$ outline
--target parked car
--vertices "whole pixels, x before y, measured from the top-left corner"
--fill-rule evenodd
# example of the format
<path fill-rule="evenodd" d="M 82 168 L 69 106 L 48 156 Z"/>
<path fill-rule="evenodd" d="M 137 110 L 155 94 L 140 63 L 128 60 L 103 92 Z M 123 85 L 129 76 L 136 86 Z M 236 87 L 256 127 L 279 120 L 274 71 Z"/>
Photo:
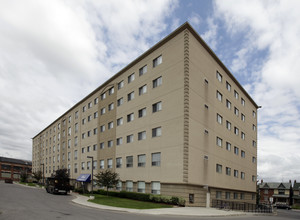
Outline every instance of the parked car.
<path fill-rule="evenodd" d="M 277 202 L 276 204 L 275 202 L 275 207 L 277 207 L 279 209 L 286 209 L 290 210 L 291 209 L 291 205 L 290 207 L 287 203 L 281 202 Z"/>
<path fill-rule="evenodd" d="M 9 183 L 12 184 L 13 182 L 13 180 L 11 179 L 5 179 L 5 183 Z"/>
<path fill-rule="evenodd" d="M 55 194 L 62 193 L 67 194 L 72 189 L 70 185 L 70 181 L 69 178 L 60 179 L 58 178 L 50 177 L 46 179 L 46 190 L 48 193 Z"/>

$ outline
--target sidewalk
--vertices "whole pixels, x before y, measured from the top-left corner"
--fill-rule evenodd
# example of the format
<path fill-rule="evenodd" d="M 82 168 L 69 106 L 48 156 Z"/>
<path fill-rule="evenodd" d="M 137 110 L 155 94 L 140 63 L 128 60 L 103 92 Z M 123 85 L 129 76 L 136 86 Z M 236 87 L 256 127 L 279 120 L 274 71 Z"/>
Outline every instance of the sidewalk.
<path fill-rule="evenodd" d="M 72 193 L 77 197 L 71 201 L 73 202 L 84 206 L 88 206 L 88 207 L 101 209 L 115 211 L 132 213 L 139 214 L 160 215 L 193 216 L 217 217 L 220 216 L 238 216 L 245 215 L 247 214 L 243 212 L 233 211 L 229 211 L 219 210 L 214 208 L 194 207 L 183 207 L 173 208 L 151 209 L 131 209 L 114 207 L 108 206 L 100 205 L 90 202 L 88 202 L 89 197 L 84 196 Z"/>

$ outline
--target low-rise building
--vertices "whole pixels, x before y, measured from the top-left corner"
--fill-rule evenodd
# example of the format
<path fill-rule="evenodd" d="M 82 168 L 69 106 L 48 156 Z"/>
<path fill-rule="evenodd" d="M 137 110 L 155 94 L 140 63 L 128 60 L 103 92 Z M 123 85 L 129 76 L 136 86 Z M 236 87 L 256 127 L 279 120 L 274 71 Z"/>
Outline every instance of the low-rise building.
<path fill-rule="evenodd" d="M 259 185 L 260 204 L 274 204 L 279 202 L 280 203 L 285 203 L 288 205 L 292 204 L 291 203 L 291 182 L 265 182 L 264 184 L 263 180 Z"/>
<path fill-rule="evenodd" d="M 300 203 L 300 183 L 297 183 L 295 179 L 293 187 L 293 194 L 292 198 L 293 202 L 293 205 L 298 205 L 299 207 Z"/>
<path fill-rule="evenodd" d="M 32 162 L 30 161 L 20 159 L 8 158 L 4 157 L 0 157 L 0 180 L 10 179 L 14 181 L 18 181 L 20 180 L 20 176 L 22 171 L 27 173 L 29 175 L 33 174 L 32 173 Z"/>

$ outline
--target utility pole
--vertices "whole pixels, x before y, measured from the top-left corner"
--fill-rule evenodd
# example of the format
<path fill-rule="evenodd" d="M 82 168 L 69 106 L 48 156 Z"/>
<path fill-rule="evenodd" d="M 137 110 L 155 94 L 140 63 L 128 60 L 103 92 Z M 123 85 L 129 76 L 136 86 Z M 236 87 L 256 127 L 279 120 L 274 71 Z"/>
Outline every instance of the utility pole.
<path fill-rule="evenodd" d="M 87 158 L 91 158 L 92 160 L 92 173 L 91 176 L 92 174 L 91 178 L 92 190 L 92 196 L 93 194 L 93 165 L 94 163 L 93 156 L 87 156 Z"/>

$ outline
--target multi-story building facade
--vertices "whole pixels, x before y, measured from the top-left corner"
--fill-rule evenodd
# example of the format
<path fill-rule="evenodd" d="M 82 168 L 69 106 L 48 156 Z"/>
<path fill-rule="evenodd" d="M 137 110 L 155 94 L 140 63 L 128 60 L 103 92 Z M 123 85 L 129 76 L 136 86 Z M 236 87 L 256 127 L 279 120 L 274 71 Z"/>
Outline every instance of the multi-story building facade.
<path fill-rule="evenodd" d="M 187 205 L 207 206 L 213 198 L 255 203 L 257 164 L 257 105 L 249 95 L 219 59 L 189 24 L 186 23 L 159 42 L 83 99 L 33 138 L 33 171 L 40 170 L 40 163 L 45 164 L 45 173 L 46 177 L 59 168 L 67 168 L 73 179 L 84 173 L 90 173 L 93 165 L 94 173 L 108 168 L 120 174 L 121 181 L 117 188 L 121 190 L 182 196 L 187 200 Z M 94 156 L 94 165 L 88 157 L 87 156 Z"/>
<path fill-rule="evenodd" d="M 289 182 L 263 182 L 263 179 L 259 185 L 258 184 L 259 190 L 260 199 L 259 203 L 262 204 L 269 204 L 284 203 L 288 205 L 291 205 L 291 198 L 292 186 L 291 181 Z"/>

